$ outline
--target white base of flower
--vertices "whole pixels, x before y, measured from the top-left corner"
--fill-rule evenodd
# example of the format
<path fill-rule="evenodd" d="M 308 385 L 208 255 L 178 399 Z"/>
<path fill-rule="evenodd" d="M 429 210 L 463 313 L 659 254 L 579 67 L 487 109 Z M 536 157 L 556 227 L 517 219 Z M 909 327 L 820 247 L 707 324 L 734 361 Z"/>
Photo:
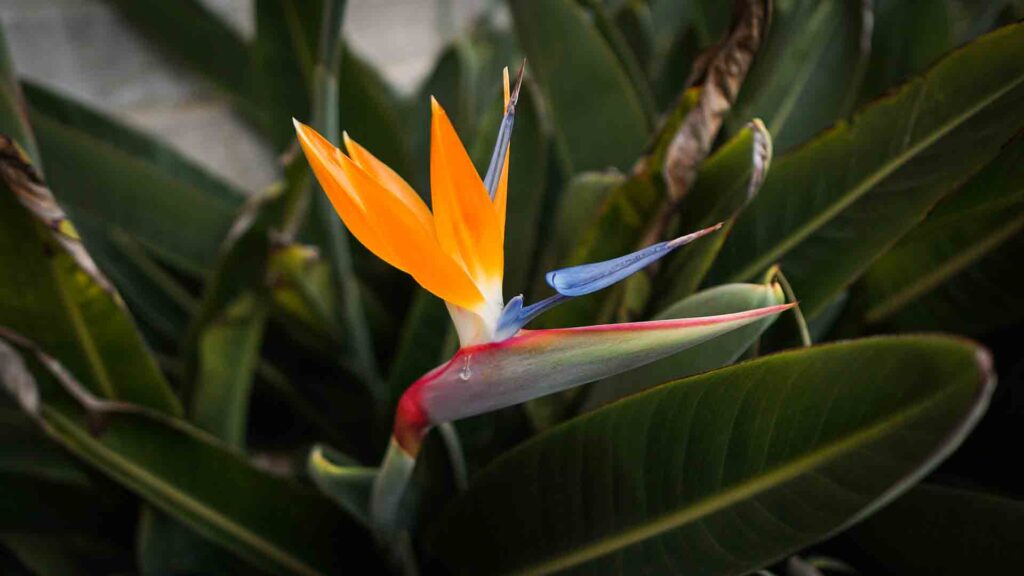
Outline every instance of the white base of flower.
<path fill-rule="evenodd" d="M 499 298 L 496 302 L 488 301 L 471 310 L 446 302 L 447 307 L 458 334 L 461 348 L 495 341 L 497 329 L 503 306 Z"/>

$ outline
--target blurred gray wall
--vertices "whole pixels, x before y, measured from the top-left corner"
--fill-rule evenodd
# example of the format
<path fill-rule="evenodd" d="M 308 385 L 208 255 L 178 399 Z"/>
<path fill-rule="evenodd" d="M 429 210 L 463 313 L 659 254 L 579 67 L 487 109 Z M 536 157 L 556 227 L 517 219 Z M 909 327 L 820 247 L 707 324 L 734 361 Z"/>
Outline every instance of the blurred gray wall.
<path fill-rule="evenodd" d="M 203 166 L 248 190 L 255 190 L 271 182 L 274 172 L 272 155 L 229 110 L 226 100 L 199 78 L 164 58 L 101 0 L 0 0 L 0 25 L 3 25 L 15 66 L 21 76 L 56 89 L 111 114 L 130 125 L 159 136 Z M 467 22 L 486 0 L 349 0 L 344 33 L 354 49 L 378 67 L 400 92 L 411 93 L 429 71 L 447 35 Z M 253 0 L 201 0 L 248 38 L 254 30 Z"/>

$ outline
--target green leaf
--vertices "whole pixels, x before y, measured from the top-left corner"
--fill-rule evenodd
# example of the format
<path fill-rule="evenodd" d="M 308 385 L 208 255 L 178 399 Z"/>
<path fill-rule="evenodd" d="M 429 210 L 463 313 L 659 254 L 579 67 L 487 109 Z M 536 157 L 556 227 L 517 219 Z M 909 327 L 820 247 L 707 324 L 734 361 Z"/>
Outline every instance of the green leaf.
<path fill-rule="evenodd" d="M 1024 502 L 979 491 L 947 487 L 931 484 L 922 484 L 912 489 L 850 532 L 853 541 L 869 555 L 896 573 L 909 576 L 920 575 L 932 576 L 974 574 L 995 574 L 1016 570 L 1024 565 L 1024 533 L 1019 529 L 1024 521 Z"/>
<path fill-rule="evenodd" d="M 479 474 L 467 492 L 455 501 L 431 533 L 432 548 L 444 564 L 458 573 L 547 573 L 574 568 L 597 574 L 650 572 L 700 575 L 745 573 L 785 556 L 862 518 L 907 488 L 952 451 L 983 413 L 994 384 L 988 352 L 970 341 L 934 336 L 867 339 L 787 352 L 685 379 L 636 395 L 552 429 L 498 459 Z"/>
<path fill-rule="evenodd" d="M 245 291 L 230 303 L 204 328 L 198 343 L 199 369 L 191 419 L 193 423 L 233 446 L 244 446 L 248 417 L 249 399 L 257 366 L 260 360 L 260 349 L 268 308 L 264 295 L 257 294 L 255 290 Z"/>
<path fill-rule="evenodd" d="M 131 556 L 115 541 L 111 541 L 106 538 L 109 534 L 70 533 L 56 535 L 21 532 L 0 534 L 0 558 L 6 548 L 28 572 L 9 567 L 0 560 L 0 569 L 5 574 L 40 576 L 58 575 L 65 576 L 88 576 L 97 572 L 113 574 L 132 571 L 133 564 Z"/>
<path fill-rule="evenodd" d="M 270 299 L 267 283 L 271 247 L 270 230 L 279 221 L 288 197 L 286 188 L 282 186 L 249 200 L 222 248 L 220 257 L 207 280 L 199 309 L 193 317 L 185 347 L 186 382 L 194 383 L 191 389 L 191 420 L 230 445 L 241 446 L 244 441 L 247 424 L 248 403 L 259 355 Z M 291 191 L 302 183 L 293 183 Z"/>
<path fill-rule="evenodd" d="M 875 19 L 870 58 L 862 89 L 862 101 L 879 96 L 886 90 L 925 70 L 932 62 L 955 46 L 953 35 L 953 17 L 949 0 L 926 0 L 913 3 L 899 2 L 875 2 Z"/>
<path fill-rule="evenodd" d="M 841 123 L 809 144 L 777 160 L 757 198 L 739 217 L 711 273 L 714 282 L 744 281 L 753 278 L 778 261 L 799 295 L 804 312 L 812 318 L 837 294 L 864 272 L 871 262 L 918 222 L 937 201 L 996 154 L 1000 145 L 1024 124 L 1024 25 L 1013 25 L 989 34 L 947 56 L 922 77 L 915 79 L 890 96 L 864 109 L 848 124 Z"/>
<path fill-rule="evenodd" d="M 270 256 L 268 274 L 268 282 L 277 311 L 276 317 L 284 322 L 292 335 L 329 354 L 336 354 L 345 338 L 335 315 L 335 296 L 331 284 L 331 272 L 317 250 L 310 246 L 298 244 L 274 247 Z M 360 294 L 365 298 L 370 295 L 365 291 Z"/>
<path fill-rule="evenodd" d="M 139 569 L 143 576 L 161 576 L 171 574 L 267 574 L 257 571 L 223 548 L 204 539 L 173 518 L 149 506 L 144 506 L 138 524 L 137 544 Z"/>
<path fill-rule="evenodd" d="M 43 346 L 79 375 L 86 386 L 106 398 L 128 401 L 171 414 L 180 413 L 180 405 L 157 366 L 117 293 L 97 268 L 82 246 L 77 234 L 34 169 L 6 138 L 0 138 L 0 265 L 5 272 L 0 283 L 0 327 L 17 332 Z"/>
<path fill-rule="evenodd" d="M 103 498 L 89 477 L 80 470 L 74 462 L 52 442 L 36 430 L 30 420 L 10 402 L 6 396 L 0 395 L 0 487 L 0 533 L 29 531 L 50 533 L 71 530 L 95 532 L 101 529 L 101 517 L 111 515 L 109 498 Z M 0 364 L 6 368 L 5 358 L 0 357 Z"/>
<path fill-rule="evenodd" d="M 645 87 L 650 88 L 649 79 L 651 75 L 653 61 L 655 54 L 655 26 L 650 5 L 645 2 L 629 2 L 616 11 L 614 17 L 615 24 L 644 74 Z"/>
<path fill-rule="evenodd" d="M 373 483 L 377 475 L 377 468 L 361 466 L 357 462 L 326 446 L 316 445 L 310 453 L 307 466 L 308 473 L 319 489 L 350 514 L 364 523 L 364 525 L 370 526 L 369 504 Z"/>
<path fill-rule="evenodd" d="M 74 382 L 73 375 L 61 366 L 46 366 L 56 372 L 48 373 L 35 362 L 31 371 L 3 372 L 2 377 L 30 378 L 39 391 L 41 400 L 37 416 L 40 427 L 74 455 L 93 466 L 158 509 L 262 569 L 277 574 L 316 575 L 339 574 L 353 562 L 372 570 L 383 570 L 368 534 L 350 519 L 341 516 L 327 500 L 285 479 L 254 469 L 244 455 L 220 443 L 207 434 L 182 421 L 143 411 L 107 408 L 105 426 L 99 436 L 90 432 L 87 413 L 61 389 Z M 346 543 L 344 558 L 339 555 L 338 542 Z"/>
<path fill-rule="evenodd" d="M 178 348 L 185 336 L 190 314 L 196 310 L 197 298 L 181 285 L 180 281 L 158 264 L 141 243 L 119 229 L 107 227 L 80 213 L 75 219 L 76 228 L 81 232 L 84 241 L 101 270 L 105 271 L 124 299 L 132 315 L 137 321 L 147 343 L 157 351 L 172 355 L 178 353 Z"/>
<path fill-rule="evenodd" d="M 943 329 L 980 335 L 997 326 L 1010 324 L 1024 316 L 1024 307 L 1015 291 L 1021 280 L 1019 259 L 1024 240 L 1024 136 L 1018 136 L 1006 146 L 992 162 L 941 203 L 927 219 L 874 264 L 857 285 L 853 305 L 859 320 L 875 329 L 883 328 L 901 330 Z"/>
<path fill-rule="evenodd" d="M 820 2 L 813 0 L 799 0 L 795 2 L 776 3 L 764 46 L 757 56 L 730 117 L 732 133 L 754 118 L 761 118 L 771 134 L 780 152 L 792 148 L 833 123 L 844 113 L 843 108 L 858 89 L 858 72 L 866 65 L 868 54 L 861 49 L 861 2 Z"/>
<path fill-rule="evenodd" d="M 107 0 L 148 38 L 154 41 L 160 48 L 173 57 L 202 74 L 208 80 L 227 93 L 243 100 L 249 87 L 248 53 L 244 41 L 202 2 L 195 0 Z"/>
<path fill-rule="evenodd" d="M 639 155 L 650 134 L 650 125 L 644 111 L 644 105 L 630 78 L 586 11 L 573 0 L 522 0 L 510 4 L 518 37 L 550 110 L 560 151 L 570 173 L 604 169 L 608 167 L 628 168 Z"/>
<path fill-rule="evenodd" d="M 318 46 L 319 27 L 323 0 L 256 0 L 254 4 L 256 33 L 249 49 L 253 97 L 260 107 L 256 122 L 268 136 L 276 149 L 284 149 L 294 141 L 294 130 L 289 118 L 309 119 L 313 83 L 313 72 Z"/>
<path fill-rule="evenodd" d="M 44 89 L 28 85 L 26 91 L 31 106 L 30 116 L 47 169 L 47 177 L 58 198 L 73 218 L 81 216 L 108 229 L 115 229 L 137 240 L 167 263 L 195 275 L 202 275 L 212 263 L 243 199 L 243 194 L 211 176 L 164 145 L 151 138 Z"/>
<path fill-rule="evenodd" d="M 582 0 L 581 5 L 585 7 L 588 16 L 602 36 L 607 45 L 614 53 L 623 70 L 629 78 L 631 85 L 643 109 L 649 124 L 653 122 L 657 114 L 651 87 L 644 70 L 642 62 L 620 27 L 612 16 L 612 12 L 618 8 L 607 8 L 598 0 Z"/>
<path fill-rule="evenodd" d="M 736 361 L 756 340 L 761 333 L 774 321 L 776 317 L 769 317 L 727 333 L 674 355 L 595 384 L 588 388 L 588 396 L 583 408 L 587 410 L 665 382 L 729 365 Z M 735 313 L 783 304 L 785 299 L 778 285 L 728 284 L 705 290 L 681 300 L 657 314 L 651 319 L 660 320 Z"/>

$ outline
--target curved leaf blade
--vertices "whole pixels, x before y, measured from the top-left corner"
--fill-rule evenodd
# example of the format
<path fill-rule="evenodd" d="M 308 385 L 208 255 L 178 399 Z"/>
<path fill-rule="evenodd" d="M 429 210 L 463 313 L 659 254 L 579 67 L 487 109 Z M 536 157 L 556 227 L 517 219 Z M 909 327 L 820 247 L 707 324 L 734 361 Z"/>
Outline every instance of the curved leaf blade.
<path fill-rule="evenodd" d="M 572 0 L 522 0 L 510 4 L 517 35 L 549 105 L 560 151 L 571 172 L 602 169 L 613 166 L 625 170 L 639 155 L 651 132 L 642 101 L 616 56 L 584 9 Z"/>
<path fill-rule="evenodd" d="M 981 334 L 999 325 L 1007 325 L 1024 316 L 1024 305 L 1014 293 L 1022 278 L 1018 259 L 1024 242 L 1024 134 L 1009 142 L 996 159 L 940 204 L 928 218 L 875 263 L 856 286 L 853 303 L 856 319 L 874 330 L 884 328 L 905 330 L 936 329 L 954 330 L 960 333 Z"/>
<path fill-rule="evenodd" d="M 82 245 L 77 233 L 36 171 L 5 136 L 0 136 L 0 268 L 6 271 L 0 281 L 0 327 L 20 333 L 37 342 L 77 373 L 88 387 L 104 397 L 136 403 L 169 414 L 180 414 L 180 404 L 139 334 L 119 295 L 98 269 Z"/>
<path fill-rule="evenodd" d="M 80 215 L 132 236 L 164 261 L 183 271 L 200 276 L 210 267 L 244 197 L 242 193 L 211 176 L 164 145 L 72 101 L 41 88 L 26 86 L 31 119 L 47 169 L 47 177 L 58 198 L 73 218 Z"/>
<path fill-rule="evenodd" d="M 774 163 L 762 190 L 752 204 L 740 215 L 712 271 L 711 280 L 729 282 L 750 280 L 778 261 L 799 296 L 807 316 L 815 316 L 831 298 L 862 274 L 871 262 L 917 223 L 940 198 L 993 157 L 1005 141 L 1024 125 L 1024 25 L 1017 24 L 995 31 L 946 56 L 923 76 L 904 85 L 900 90 L 863 110 L 848 124 L 841 124 Z"/>
<path fill-rule="evenodd" d="M 995 574 L 1024 565 L 1024 531 L 1019 529 L 1024 522 L 1024 502 L 980 491 L 947 487 L 933 484 L 921 484 L 851 531 L 851 539 L 869 555 L 897 573 L 910 576 L 917 575 L 951 576 L 965 574 Z"/>
<path fill-rule="evenodd" d="M 365 562 L 371 569 L 384 570 L 367 533 L 352 520 L 341 515 L 326 499 L 285 479 L 255 469 L 242 454 L 183 421 L 148 411 L 93 399 L 88 402 L 93 412 L 85 411 L 80 398 L 74 401 L 65 391 L 80 386 L 73 375 L 40 350 L 28 348 L 39 362 L 0 372 L 5 385 L 10 378 L 26 379 L 38 390 L 41 401 L 33 416 L 41 428 L 74 455 L 135 493 L 161 511 L 252 563 L 273 573 L 309 576 L 341 573 L 349 561 Z M 337 542 L 348 543 L 346 559 L 337 555 Z"/>
<path fill-rule="evenodd" d="M 747 572 L 819 539 L 859 519 L 912 484 L 954 448 L 983 413 L 994 384 L 988 352 L 972 342 L 936 336 L 867 339 L 787 352 L 664 385 L 563 424 L 512 451 L 485 469 L 434 528 L 432 542 L 438 557 L 456 572 L 545 574 L 574 567 L 598 574 L 651 572 L 702 575 Z"/>

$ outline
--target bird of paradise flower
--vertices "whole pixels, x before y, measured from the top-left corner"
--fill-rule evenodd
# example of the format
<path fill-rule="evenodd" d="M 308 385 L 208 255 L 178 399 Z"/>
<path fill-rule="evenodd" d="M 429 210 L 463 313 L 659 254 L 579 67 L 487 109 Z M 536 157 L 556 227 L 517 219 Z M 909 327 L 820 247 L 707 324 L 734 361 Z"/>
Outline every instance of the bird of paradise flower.
<path fill-rule="evenodd" d="M 389 447 L 375 481 L 369 509 L 373 524 L 384 539 L 394 534 L 397 511 L 425 435 L 435 425 L 503 408 L 636 368 L 793 306 L 785 304 L 717 316 L 542 330 L 524 330 L 525 324 L 567 299 L 589 294 L 616 283 L 680 247 L 720 228 L 721 224 L 649 246 L 620 258 L 548 272 L 545 278 L 556 294 L 531 305 L 524 305 L 521 294 L 505 302 L 502 291 L 510 142 L 523 75 L 522 67 L 511 89 L 507 68 L 504 72 L 505 105 L 497 140 L 486 174 L 481 179 L 443 107 L 432 98 L 430 169 L 431 210 L 404 179 L 345 134 L 344 153 L 311 128 L 295 121 L 299 141 L 316 177 L 348 230 L 373 254 L 409 275 L 429 292 L 444 300 L 459 337 L 460 348 L 453 358 L 413 382 L 400 399 Z"/>

